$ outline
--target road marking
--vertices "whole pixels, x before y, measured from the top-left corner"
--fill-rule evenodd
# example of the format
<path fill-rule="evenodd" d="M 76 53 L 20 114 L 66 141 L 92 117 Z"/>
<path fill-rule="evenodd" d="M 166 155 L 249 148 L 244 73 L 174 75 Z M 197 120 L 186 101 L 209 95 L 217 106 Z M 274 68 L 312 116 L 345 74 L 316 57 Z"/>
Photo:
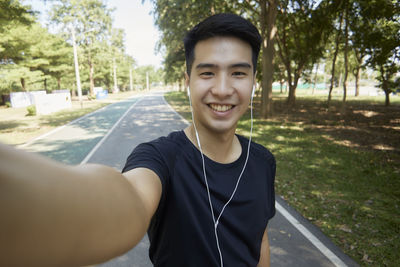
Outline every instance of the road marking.
<path fill-rule="evenodd" d="M 304 226 L 296 219 L 284 208 L 277 202 L 275 202 L 276 209 L 302 234 L 326 257 L 337 267 L 346 267 L 348 266 L 329 249 L 314 235 Z M 164 102 L 169 106 L 171 110 L 175 112 L 187 125 L 189 122 L 173 109 L 165 99 L 163 96 Z"/>
<path fill-rule="evenodd" d="M 179 116 L 182 121 L 188 125 L 191 124 L 183 117 L 174 109 L 173 108 L 165 99 L 163 94 L 162 96 L 162 99 L 164 102 L 170 109 L 172 111 L 178 116 Z"/>
<path fill-rule="evenodd" d="M 16 147 L 19 148 L 23 148 L 30 145 L 36 141 L 44 138 L 65 128 L 65 127 L 77 122 L 83 119 L 96 113 L 101 111 L 107 107 L 123 102 L 126 102 L 124 101 L 118 101 L 118 102 L 107 105 L 90 113 L 86 114 L 85 115 L 74 120 L 62 126 L 58 127 L 35 138 L 25 143 L 18 146 Z M 125 101 L 130 101 L 130 100 L 135 98 L 138 96 L 134 96 Z"/>
<path fill-rule="evenodd" d="M 321 253 L 327 257 L 335 266 L 340 267 L 346 267 L 347 265 L 340 259 L 329 249 L 314 235 L 306 228 L 295 218 L 283 207 L 277 202 L 275 200 L 275 204 L 277 209 L 290 223 L 308 239 L 317 249 L 321 251 Z"/>
<path fill-rule="evenodd" d="M 127 114 L 145 97 L 142 97 L 133 104 L 120 118 L 107 133 L 95 146 L 87 155 L 81 162 L 80 164 L 85 164 L 97 150 L 104 142 L 113 131 L 116 127 Z"/>

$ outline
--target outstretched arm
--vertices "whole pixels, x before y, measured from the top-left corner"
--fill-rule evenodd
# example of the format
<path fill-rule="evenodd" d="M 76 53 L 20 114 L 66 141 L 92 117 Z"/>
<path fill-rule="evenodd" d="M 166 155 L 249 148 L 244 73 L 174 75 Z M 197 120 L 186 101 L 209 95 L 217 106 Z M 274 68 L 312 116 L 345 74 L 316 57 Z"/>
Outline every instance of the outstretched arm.
<path fill-rule="evenodd" d="M 83 165 L 72 167 L 60 164 L 37 155 L 19 151 L 0 144 L 0 266 L 79 266 L 102 262 L 125 252 L 138 243 L 145 234 L 150 220 L 157 207 L 161 194 L 161 183 L 155 173 L 146 169 L 135 169 L 123 175 L 112 168 L 99 165 Z"/>
<path fill-rule="evenodd" d="M 270 249 L 268 235 L 267 231 L 267 227 L 266 226 L 265 231 L 262 240 L 261 248 L 260 253 L 260 259 L 258 264 L 257 267 L 270 267 Z"/>

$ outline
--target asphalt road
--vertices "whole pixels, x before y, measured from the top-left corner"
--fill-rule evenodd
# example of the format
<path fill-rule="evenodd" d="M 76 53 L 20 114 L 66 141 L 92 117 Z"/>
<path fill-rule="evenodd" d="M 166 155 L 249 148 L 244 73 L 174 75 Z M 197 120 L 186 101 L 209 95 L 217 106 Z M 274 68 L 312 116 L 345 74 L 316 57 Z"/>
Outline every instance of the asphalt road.
<path fill-rule="evenodd" d="M 150 93 L 145 96 L 140 96 L 108 106 L 99 111 L 84 117 L 35 141 L 31 144 L 26 146 L 26 149 L 44 154 L 59 161 L 71 164 L 78 164 L 82 162 L 98 163 L 110 166 L 119 170 L 123 168 L 127 157 L 136 145 L 167 134 L 175 130 L 181 130 L 187 126 L 187 122 L 178 115 L 164 100 L 161 93 Z M 274 218 L 269 222 L 269 234 L 271 250 L 271 266 L 328 266 L 358 266 L 326 237 L 323 233 L 290 207 L 277 195 L 277 212 Z M 149 243 L 146 236 L 137 246 L 125 254 L 110 261 L 99 265 L 105 267 L 117 267 L 152 266 L 148 256 Z"/>

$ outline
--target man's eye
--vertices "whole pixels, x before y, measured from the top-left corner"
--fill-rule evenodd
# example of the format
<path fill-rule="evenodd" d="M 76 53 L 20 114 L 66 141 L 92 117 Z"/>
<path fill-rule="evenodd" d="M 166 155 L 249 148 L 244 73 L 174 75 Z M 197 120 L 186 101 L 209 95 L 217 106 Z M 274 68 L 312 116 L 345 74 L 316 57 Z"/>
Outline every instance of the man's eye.
<path fill-rule="evenodd" d="M 205 77 L 209 77 L 213 76 L 213 73 L 211 72 L 204 72 L 199 74 L 201 75 L 199 76 Z"/>
<path fill-rule="evenodd" d="M 231 75 L 238 77 L 242 77 L 246 76 L 246 73 L 242 72 L 233 72 L 233 74 Z"/>

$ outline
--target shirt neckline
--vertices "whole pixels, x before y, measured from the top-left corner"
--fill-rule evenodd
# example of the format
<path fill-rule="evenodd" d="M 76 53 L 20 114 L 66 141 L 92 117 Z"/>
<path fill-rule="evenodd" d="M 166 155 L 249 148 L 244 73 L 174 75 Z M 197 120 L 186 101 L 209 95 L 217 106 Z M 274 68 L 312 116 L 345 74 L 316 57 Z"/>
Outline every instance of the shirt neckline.
<path fill-rule="evenodd" d="M 247 147 L 245 143 L 245 139 L 243 138 L 239 135 L 235 134 L 237 137 L 241 145 L 242 150 L 240 155 L 235 161 L 228 163 L 222 163 L 215 161 L 208 157 L 204 154 L 204 159 L 207 166 L 213 166 L 217 168 L 225 168 L 234 167 L 242 163 L 243 162 L 247 151 Z M 196 157 L 197 156 L 201 157 L 200 153 L 201 153 L 199 149 L 195 146 L 187 136 L 183 129 L 180 132 L 183 136 L 184 139 L 196 153 Z"/>

